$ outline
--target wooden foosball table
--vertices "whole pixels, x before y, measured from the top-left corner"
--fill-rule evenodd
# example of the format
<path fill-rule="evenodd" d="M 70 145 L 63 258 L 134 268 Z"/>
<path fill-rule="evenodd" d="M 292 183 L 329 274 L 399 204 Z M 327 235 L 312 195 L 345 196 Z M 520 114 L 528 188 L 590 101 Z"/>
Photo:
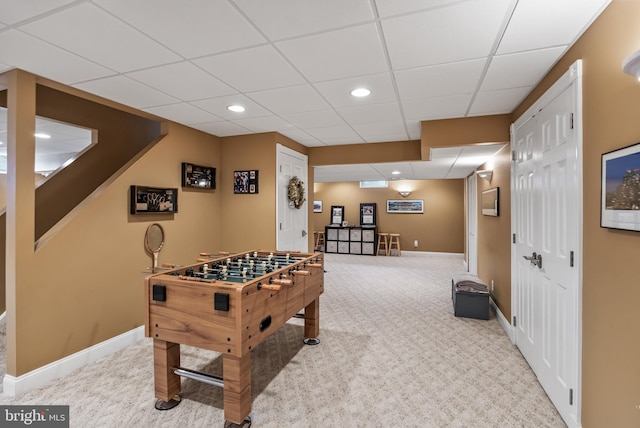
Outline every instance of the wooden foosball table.
<path fill-rule="evenodd" d="M 291 318 L 297 316 L 304 318 L 304 339 L 307 344 L 319 344 L 319 296 L 324 292 L 324 261 L 322 253 L 294 253 L 251 251 L 236 254 L 202 255 L 197 264 L 171 269 L 145 278 L 146 315 L 145 324 L 145 335 L 154 339 L 154 372 L 156 408 L 165 411 L 180 403 L 181 382 L 179 378 L 184 377 L 223 387 L 225 426 L 245 427 L 250 425 L 251 397 L 251 350 Z M 222 378 L 180 367 L 180 344 L 193 346 L 222 353 L 223 359 L 223 374 Z"/>

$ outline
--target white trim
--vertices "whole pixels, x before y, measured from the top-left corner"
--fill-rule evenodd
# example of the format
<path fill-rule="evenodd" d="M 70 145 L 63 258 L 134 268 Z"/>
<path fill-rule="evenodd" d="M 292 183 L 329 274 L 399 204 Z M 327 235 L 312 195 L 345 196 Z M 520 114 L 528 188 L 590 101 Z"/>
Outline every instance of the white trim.
<path fill-rule="evenodd" d="M 509 338 L 512 344 L 515 345 L 515 332 L 513 327 L 500 310 L 492 298 L 490 298 L 490 304 L 496 314 L 496 318 L 498 322 L 505 332 Z"/>
<path fill-rule="evenodd" d="M 134 344 L 144 338 L 144 326 L 141 326 L 102 342 L 66 357 L 48 364 L 23 375 L 16 377 L 6 374 L 3 380 L 3 393 L 12 397 L 20 396 L 32 390 L 40 387 L 52 381 L 62 377 L 82 367 L 95 362 L 100 359 Z"/>

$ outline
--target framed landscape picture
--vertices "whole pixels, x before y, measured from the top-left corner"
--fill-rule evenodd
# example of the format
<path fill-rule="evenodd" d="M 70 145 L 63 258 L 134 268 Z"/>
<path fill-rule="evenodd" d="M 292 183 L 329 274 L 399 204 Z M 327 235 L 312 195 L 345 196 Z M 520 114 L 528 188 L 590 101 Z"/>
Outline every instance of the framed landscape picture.
<path fill-rule="evenodd" d="M 601 227 L 634 231 L 640 231 L 640 142 L 636 144 L 609 152 L 602 155 L 601 212 Z"/>
<path fill-rule="evenodd" d="M 387 200 L 387 213 L 424 213 L 424 204 L 423 200 Z"/>

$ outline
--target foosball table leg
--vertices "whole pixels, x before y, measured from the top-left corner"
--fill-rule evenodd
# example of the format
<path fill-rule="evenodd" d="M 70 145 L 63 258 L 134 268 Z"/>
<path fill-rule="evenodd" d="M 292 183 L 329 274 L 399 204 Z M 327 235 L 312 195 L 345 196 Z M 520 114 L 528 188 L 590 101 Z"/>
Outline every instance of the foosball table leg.
<path fill-rule="evenodd" d="M 154 373 L 155 393 L 157 400 L 154 407 L 159 410 L 168 410 L 173 408 L 181 402 L 181 398 L 179 394 L 181 390 L 181 384 L 180 377 L 174 373 L 173 367 L 180 367 L 180 344 L 154 339 Z"/>
<path fill-rule="evenodd" d="M 306 306 L 304 312 L 304 318 L 305 322 L 304 329 L 304 343 L 308 345 L 316 345 L 320 343 L 319 334 L 319 296 L 311 303 Z"/>
<path fill-rule="evenodd" d="M 224 390 L 223 396 L 224 406 L 225 427 L 240 428 L 245 428 L 251 425 L 251 421 L 248 416 L 251 410 L 252 399 L 251 392 L 251 366 L 250 353 L 246 353 L 243 357 L 238 357 L 227 354 L 223 354 L 223 368 Z"/>

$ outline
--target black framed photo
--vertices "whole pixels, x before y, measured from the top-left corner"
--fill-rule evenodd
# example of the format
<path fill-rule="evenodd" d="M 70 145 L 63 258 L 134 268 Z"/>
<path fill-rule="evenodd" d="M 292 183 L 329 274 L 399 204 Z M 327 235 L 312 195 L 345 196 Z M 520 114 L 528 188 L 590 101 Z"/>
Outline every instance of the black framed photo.
<path fill-rule="evenodd" d="M 259 194 L 259 180 L 258 182 L 259 170 L 247 170 L 243 171 L 234 171 L 234 194 Z"/>
<path fill-rule="evenodd" d="M 344 219 L 344 206 L 332 206 L 331 209 L 331 219 L 330 224 L 339 226 L 343 224 L 342 223 Z"/>
<path fill-rule="evenodd" d="M 376 218 L 377 212 L 376 203 L 360 203 L 360 226 L 376 226 Z"/>
<path fill-rule="evenodd" d="M 205 166 L 195 165 L 190 163 L 182 162 L 182 187 L 191 188 L 216 189 L 216 179 L 215 181 L 216 168 Z"/>
<path fill-rule="evenodd" d="M 163 188 L 131 185 L 130 188 L 130 214 L 167 213 L 174 213 L 178 212 L 178 188 Z"/>
<path fill-rule="evenodd" d="M 488 216 L 499 216 L 499 209 L 498 211 L 499 204 L 499 189 L 497 187 L 482 191 L 481 204 L 482 214 Z"/>
<path fill-rule="evenodd" d="M 601 211 L 601 227 L 633 231 L 640 231 L 640 142 L 636 144 L 609 152 L 602 155 Z"/>

